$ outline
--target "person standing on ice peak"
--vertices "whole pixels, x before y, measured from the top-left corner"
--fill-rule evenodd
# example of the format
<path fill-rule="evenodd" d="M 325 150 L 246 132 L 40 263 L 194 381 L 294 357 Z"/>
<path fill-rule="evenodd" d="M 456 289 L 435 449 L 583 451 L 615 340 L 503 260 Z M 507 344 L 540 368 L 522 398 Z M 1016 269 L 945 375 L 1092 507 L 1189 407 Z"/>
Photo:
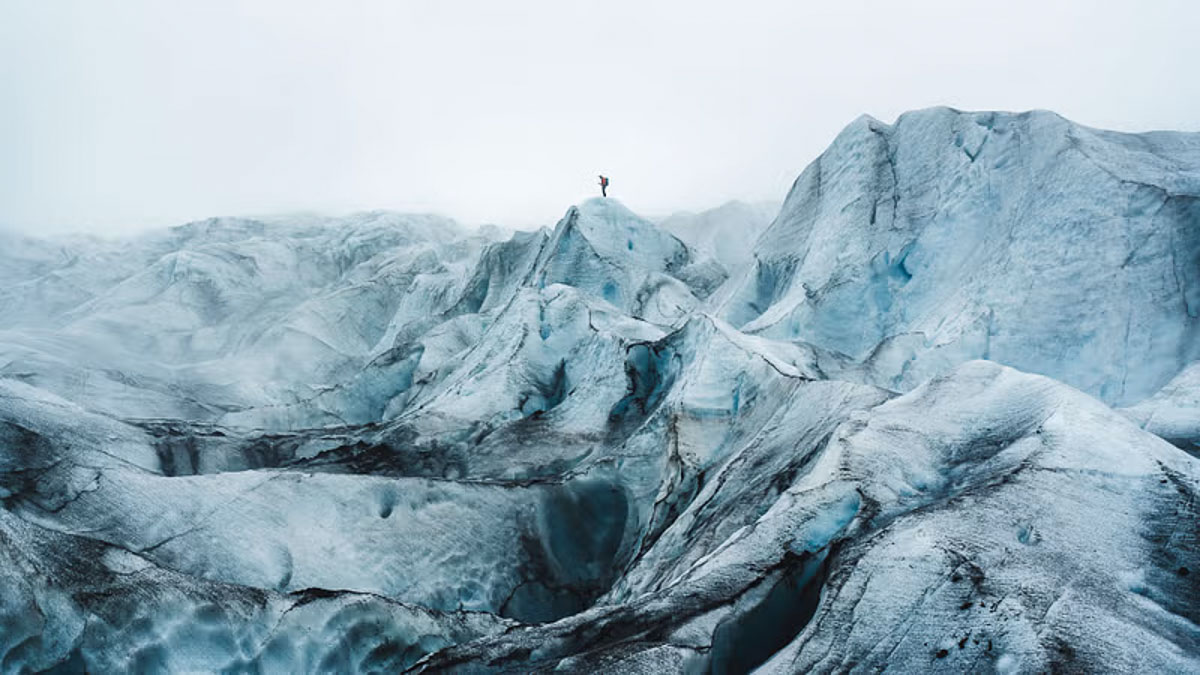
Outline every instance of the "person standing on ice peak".
<path fill-rule="evenodd" d="M 603 175 L 599 175 L 599 184 L 602 190 L 602 196 L 605 197 L 607 196 L 607 188 L 609 184 L 609 179 Z"/>

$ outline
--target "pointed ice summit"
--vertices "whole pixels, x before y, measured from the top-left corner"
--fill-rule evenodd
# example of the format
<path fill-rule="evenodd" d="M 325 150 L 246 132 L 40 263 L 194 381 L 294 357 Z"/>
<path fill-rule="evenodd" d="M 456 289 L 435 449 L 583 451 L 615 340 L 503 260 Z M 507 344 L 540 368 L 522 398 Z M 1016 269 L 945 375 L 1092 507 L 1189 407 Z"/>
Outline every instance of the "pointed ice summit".
<path fill-rule="evenodd" d="M 890 126 L 865 116 L 853 122 L 799 178 L 773 221 L 736 204 L 654 225 L 611 198 L 573 205 L 554 227 L 503 238 L 432 216 L 368 213 L 337 219 L 209 220 L 125 241 L 6 239 L 0 245 L 0 589 L 0 663 L 6 671 L 505 672 L 1037 672 L 1200 671 L 1200 404 L 1200 134 L 1125 134 L 1089 129 L 1050 113 L 968 113 L 942 108 L 907 113 Z"/>

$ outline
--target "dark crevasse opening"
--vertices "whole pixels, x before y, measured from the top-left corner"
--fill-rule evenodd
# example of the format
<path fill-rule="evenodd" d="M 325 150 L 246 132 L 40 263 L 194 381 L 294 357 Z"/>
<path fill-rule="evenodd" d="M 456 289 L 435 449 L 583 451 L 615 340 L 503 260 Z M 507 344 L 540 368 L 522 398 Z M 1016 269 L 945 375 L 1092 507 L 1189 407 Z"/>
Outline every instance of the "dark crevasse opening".
<path fill-rule="evenodd" d="M 141 424 L 153 439 L 153 446 L 159 461 L 159 470 L 166 476 L 185 476 L 283 466 L 293 458 L 299 441 L 286 434 L 267 434 L 251 438 L 229 437 L 214 426 L 193 426 L 186 423 L 162 422 Z"/>
<path fill-rule="evenodd" d="M 526 581 L 516 588 L 500 610 L 502 616 L 525 622 L 551 621 L 583 611 L 612 585 L 619 567 L 620 551 L 629 515 L 628 498 L 622 486 L 603 480 L 576 480 L 549 490 L 541 503 L 536 533 L 532 533 L 523 541 L 527 560 L 523 575 Z"/>
<path fill-rule="evenodd" d="M 619 438 L 639 426 L 658 405 L 670 390 L 681 367 L 681 355 L 668 343 L 638 343 L 627 348 L 625 368 L 627 379 L 627 394 L 609 411 L 608 428 L 610 439 Z"/>
<path fill-rule="evenodd" d="M 519 405 L 521 413 L 526 416 L 548 412 L 563 402 L 569 393 L 569 384 L 565 359 L 554 368 L 547 381 L 534 383 L 535 389 L 525 394 L 520 400 Z"/>
<path fill-rule="evenodd" d="M 826 575 L 827 548 L 812 556 L 793 558 L 784 572 L 758 603 L 748 610 L 723 621 L 714 632 L 709 671 L 716 675 L 747 673 L 761 665 L 800 634 L 816 612 Z"/>

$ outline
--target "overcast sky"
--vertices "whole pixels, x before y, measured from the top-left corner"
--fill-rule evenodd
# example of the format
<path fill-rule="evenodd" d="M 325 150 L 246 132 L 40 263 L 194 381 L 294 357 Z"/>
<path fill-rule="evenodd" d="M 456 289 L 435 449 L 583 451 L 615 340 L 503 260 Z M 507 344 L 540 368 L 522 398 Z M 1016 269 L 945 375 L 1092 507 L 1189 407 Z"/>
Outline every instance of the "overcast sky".
<path fill-rule="evenodd" d="M 968 109 L 1052 109 L 1087 125 L 1127 130 L 1200 129 L 1200 2 L 1013 1 L 889 2 L 516 1 L 305 2 L 0 0 L 0 223 L 21 228 L 124 231 L 212 216 L 311 210 L 334 212 L 373 208 L 443 212 L 469 223 L 552 224 L 569 205 L 594 194 L 597 172 L 612 176 L 612 194 L 648 215 L 714 206 L 730 199 L 781 199 L 796 176 L 850 120 L 865 112 L 890 122 L 903 110 L 942 104 Z"/>

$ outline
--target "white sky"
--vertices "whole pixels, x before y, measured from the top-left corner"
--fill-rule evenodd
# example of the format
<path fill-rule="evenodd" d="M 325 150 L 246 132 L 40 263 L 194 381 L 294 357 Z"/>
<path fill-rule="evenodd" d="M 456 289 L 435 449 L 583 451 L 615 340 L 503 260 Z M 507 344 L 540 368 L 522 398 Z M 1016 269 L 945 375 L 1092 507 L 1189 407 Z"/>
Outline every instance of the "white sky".
<path fill-rule="evenodd" d="M 732 199 L 781 199 L 796 176 L 848 122 L 864 111 L 889 122 L 903 110 L 942 104 L 968 109 L 1052 109 L 1086 125 L 1129 130 L 1200 128 L 1200 1 L 875 2 L 539 1 L 309 2 L 0 0 L 0 224 L 22 228 L 121 231 L 212 216 L 304 210 L 335 212 L 372 208 L 443 212 L 471 223 L 552 224 L 569 205 L 595 193 L 598 172 L 612 176 L 611 193 L 645 214 L 704 208 Z"/>

